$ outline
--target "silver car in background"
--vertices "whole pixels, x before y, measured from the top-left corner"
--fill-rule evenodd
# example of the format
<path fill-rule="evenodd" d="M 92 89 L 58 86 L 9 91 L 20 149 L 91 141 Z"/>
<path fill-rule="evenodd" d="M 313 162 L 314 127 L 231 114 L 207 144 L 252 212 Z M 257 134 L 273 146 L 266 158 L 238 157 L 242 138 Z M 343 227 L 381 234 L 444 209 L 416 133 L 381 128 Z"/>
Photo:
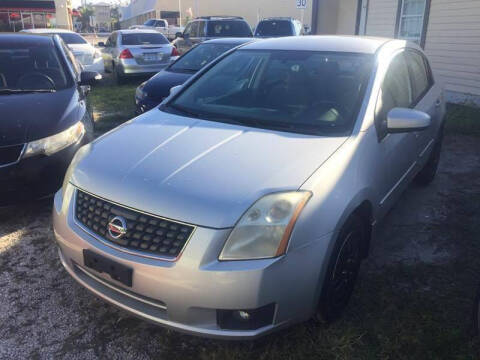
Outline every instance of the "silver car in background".
<path fill-rule="evenodd" d="M 445 106 L 441 87 L 435 81 L 426 57 L 418 45 L 400 40 L 334 36 L 309 36 L 272 39 L 246 44 L 216 59 L 183 85 L 175 88 L 159 108 L 149 111 L 80 149 L 68 169 L 62 190 L 55 195 L 53 217 L 61 261 L 71 276 L 93 293 L 127 311 L 155 323 L 192 334 L 226 338 L 253 338 L 317 315 L 330 322 L 338 318 L 349 302 L 360 266 L 379 223 L 411 181 L 426 185 L 434 179 L 440 154 Z"/>
<path fill-rule="evenodd" d="M 113 72 L 118 82 L 122 82 L 126 77 L 133 76 L 154 74 L 162 70 L 172 62 L 178 58 L 178 52 L 162 34 L 154 30 L 120 30 L 112 33 L 108 38 L 106 43 L 100 42 L 98 45 L 103 48 L 103 59 L 106 72 Z"/>

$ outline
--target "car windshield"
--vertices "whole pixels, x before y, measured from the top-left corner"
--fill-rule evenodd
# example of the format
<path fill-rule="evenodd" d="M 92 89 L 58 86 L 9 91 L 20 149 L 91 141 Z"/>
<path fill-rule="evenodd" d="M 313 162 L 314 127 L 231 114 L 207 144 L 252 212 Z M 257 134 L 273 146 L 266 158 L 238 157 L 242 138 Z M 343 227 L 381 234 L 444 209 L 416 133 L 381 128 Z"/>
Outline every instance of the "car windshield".
<path fill-rule="evenodd" d="M 155 24 L 155 20 L 153 19 L 151 19 L 147 21 L 143 24 L 146 26 L 154 26 Z"/>
<path fill-rule="evenodd" d="M 290 36 L 294 35 L 293 34 L 292 26 L 290 22 L 285 20 L 270 20 L 266 21 L 261 21 L 258 25 L 255 32 L 255 36 L 262 37 Z"/>
<path fill-rule="evenodd" d="M 53 43 L 48 44 L 43 41 L 36 43 L 30 43 L 26 44 L 21 42 L 3 44 L 0 48 L 0 95 L 16 93 L 28 90 L 41 91 L 50 91 L 63 89 L 69 86 L 69 81 L 66 75 L 65 69 L 60 60 Z"/>
<path fill-rule="evenodd" d="M 225 52 L 238 45 L 234 44 L 226 44 L 204 43 L 194 48 L 190 51 L 177 60 L 170 68 L 171 70 L 180 71 L 193 71 L 195 72 L 199 70 L 204 66 Z"/>
<path fill-rule="evenodd" d="M 77 34 L 73 33 L 57 33 L 57 35 L 59 35 L 66 44 L 86 44 L 88 43 L 84 38 Z"/>
<path fill-rule="evenodd" d="M 129 33 L 127 34 L 122 34 L 122 45 L 154 45 L 169 44 L 168 40 L 160 33 Z"/>
<path fill-rule="evenodd" d="M 264 50 L 237 50 L 218 63 L 162 108 L 166 111 L 213 121 L 242 124 L 247 126 L 316 135 L 336 134 L 343 135 L 350 132 L 353 127 L 373 66 L 373 56 L 366 54 L 302 51 Z"/>
<path fill-rule="evenodd" d="M 221 20 L 217 21 L 209 21 L 207 27 L 207 37 L 251 37 L 252 33 L 250 28 L 248 24 L 244 21 L 238 20 Z"/>

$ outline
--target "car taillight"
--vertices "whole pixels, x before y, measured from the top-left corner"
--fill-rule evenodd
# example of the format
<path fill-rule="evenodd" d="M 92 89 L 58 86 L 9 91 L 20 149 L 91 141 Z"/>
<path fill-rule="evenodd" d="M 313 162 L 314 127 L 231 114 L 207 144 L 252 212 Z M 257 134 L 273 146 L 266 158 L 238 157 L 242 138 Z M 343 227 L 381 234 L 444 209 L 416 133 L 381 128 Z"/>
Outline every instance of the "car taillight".
<path fill-rule="evenodd" d="M 180 55 L 176 47 L 174 47 L 172 48 L 171 57 L 181 56 Z"/>
<path fill-rule="evenodd" d="M 129 59 L 133 58 L 133 56 L 129 49 L 125 49 L 120 53 L 119 58 L 122 59 Z"/>

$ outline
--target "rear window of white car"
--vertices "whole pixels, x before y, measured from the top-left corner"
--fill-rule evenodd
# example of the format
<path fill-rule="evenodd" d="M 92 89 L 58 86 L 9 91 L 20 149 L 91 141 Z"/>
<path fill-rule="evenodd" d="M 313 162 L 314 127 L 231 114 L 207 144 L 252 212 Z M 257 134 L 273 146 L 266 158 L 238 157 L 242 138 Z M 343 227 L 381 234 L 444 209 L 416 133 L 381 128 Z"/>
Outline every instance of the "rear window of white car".
<path fill-rule="evenodd" d="M 59 35 L 66 44 L 87 44 L 87 42 L 84 38 L 77 34 L 71 33 L 60 33 L 56 34 Z"/>
<path fill-rule="evenodd" d="M 169 44 L 168 40 L 160 33 L 131 33 L 129 34 L 122 34 L 122 45 L 154 45 Z"/>

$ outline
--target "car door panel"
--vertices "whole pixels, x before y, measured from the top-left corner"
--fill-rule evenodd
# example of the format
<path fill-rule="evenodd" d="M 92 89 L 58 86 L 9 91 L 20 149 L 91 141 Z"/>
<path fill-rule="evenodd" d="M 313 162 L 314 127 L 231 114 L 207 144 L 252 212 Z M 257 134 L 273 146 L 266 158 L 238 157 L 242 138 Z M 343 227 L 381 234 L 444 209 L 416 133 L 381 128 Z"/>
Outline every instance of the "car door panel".
<path fill-rule="evenodd" d="M 412 92 L 407 65 L 402 51 L 393 58 L 383 80 L 382 85 L 377 97 L 377 103 L 375 113 L 375 125 L 378 136 L 378 145 L 377 154 L 380 164 L 379 168 L 380 174 L 378 174 L 382 179 L 379 190 L 379 203 L 380 211 L 384 214 L 390 209 L 408 184 L 412 179 L 416 171 L 417 161 L 417 142 L 415 133 L 398 133 L 392 134 L 388 133 L 387 122 L 388 112 L 395 107 L 409 107 L 412 102 Z"/>

